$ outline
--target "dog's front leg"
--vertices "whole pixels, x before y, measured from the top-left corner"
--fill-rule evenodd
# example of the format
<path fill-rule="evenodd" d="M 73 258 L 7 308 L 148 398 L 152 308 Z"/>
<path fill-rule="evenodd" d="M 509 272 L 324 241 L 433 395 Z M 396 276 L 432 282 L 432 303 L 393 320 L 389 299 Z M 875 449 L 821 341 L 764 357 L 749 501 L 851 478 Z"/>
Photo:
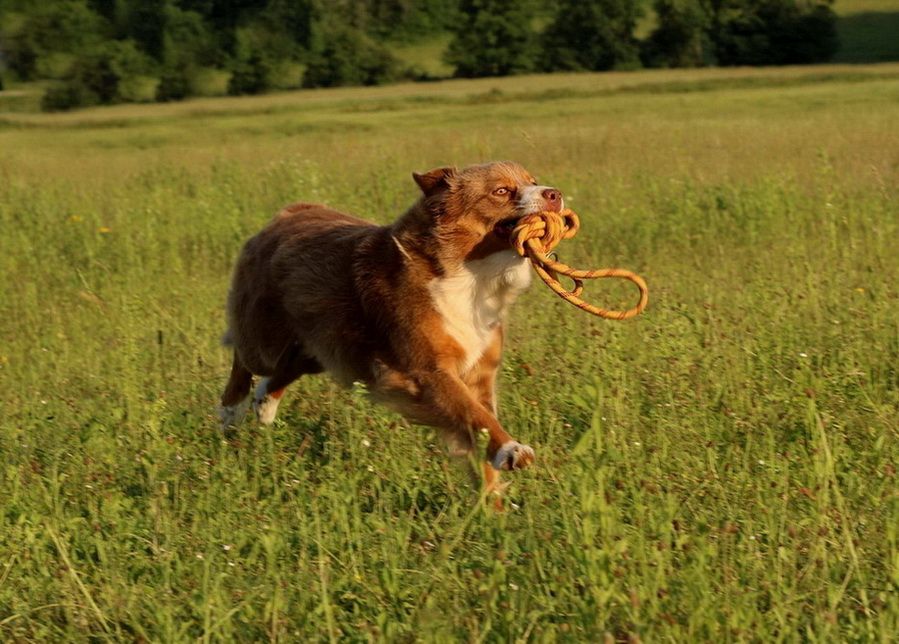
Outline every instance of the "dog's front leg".
<path fill-rule="evenodd" d="M 463 435 L 473 442 L 474 435 L 485 429 L 488 434 L 487 458 L 494 470 L 509 470 L 526 468 L 535 459 L 534 450 L 529 446 L 518 443 L 505 431 L 491 410 L 475 397 L 467 385 L 457 376 L 446 370 L 438 369 L 421 378 L 422 398 L 445 427 Z"/>

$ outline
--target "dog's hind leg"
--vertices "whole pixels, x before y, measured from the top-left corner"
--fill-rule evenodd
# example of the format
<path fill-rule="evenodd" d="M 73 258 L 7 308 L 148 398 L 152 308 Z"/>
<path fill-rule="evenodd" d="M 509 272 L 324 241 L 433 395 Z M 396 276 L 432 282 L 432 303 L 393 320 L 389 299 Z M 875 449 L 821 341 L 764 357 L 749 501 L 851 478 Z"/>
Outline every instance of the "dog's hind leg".
<path fill-rule="evenodd" d="M 222 396 L 219 411 L 223 430 L 227 431 L 237 425 L 242 419 L 248 407 L 248 400 L 252 382 L 252 373 L 243 366 L 235 350 L 230 376 Z"/>
<path fill-rule="evenodd" d="M 268 425 L 274 421 L 285 388 L 291 383 L 302 375 L 318 373 L 324 371 L 318 361 L 303 354 L 299 345 L 294 344 L 281 355 L 271 376 L 262 378 L 256 388 L 253 403 L 254 410 L 260 423 Z"/>

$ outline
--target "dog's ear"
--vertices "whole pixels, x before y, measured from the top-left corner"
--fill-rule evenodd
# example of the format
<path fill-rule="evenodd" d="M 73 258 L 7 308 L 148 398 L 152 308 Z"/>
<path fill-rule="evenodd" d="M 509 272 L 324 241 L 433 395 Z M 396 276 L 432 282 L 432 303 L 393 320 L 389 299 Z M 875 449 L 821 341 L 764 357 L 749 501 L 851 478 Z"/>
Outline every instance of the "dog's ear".
<path fill-rule="evenodd" d="M 413 178 L 422 191 L 425 196 L 431 196 L 441 191 L 449 188 L 451 180 L 455 177 L 457 172 L 455 167 L 444 167 L 434 169 L 422 174 L 412 172 Z"/>

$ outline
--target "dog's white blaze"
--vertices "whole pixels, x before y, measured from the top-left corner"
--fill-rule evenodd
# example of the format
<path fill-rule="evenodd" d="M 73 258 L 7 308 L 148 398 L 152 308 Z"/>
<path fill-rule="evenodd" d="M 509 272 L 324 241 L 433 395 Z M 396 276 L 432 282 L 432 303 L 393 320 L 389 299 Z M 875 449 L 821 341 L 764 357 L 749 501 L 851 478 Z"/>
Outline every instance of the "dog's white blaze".
<path fill-rule="evenodd" d="M 541 211 L 545 209 L 546 203 L 543 193 L 546 190 L 553 189 L 549 186 L 544 186 L 526 186 L 520 189 L 519 193 L 519 197 L 516 205 L 519 213 L 523 215 Z M 561 202 L 561 206 L 564 210 L 564 197 Z"/>
<path fill-rule="evenodd" d="M 429 285 L 431 296 L 436 308 L 443 318 L 444 327 L 448 334 L 455 339 L 466 352 L 463 371 L 468 371 L 484 353 L 496 327 L 502 320 L 509 306 L 520 293 L 531 283 L 531 272 L 527 261 L 512 250 L 494 253 L 485 258 L 467 262 L 453 274 L 434 279 Z"/>

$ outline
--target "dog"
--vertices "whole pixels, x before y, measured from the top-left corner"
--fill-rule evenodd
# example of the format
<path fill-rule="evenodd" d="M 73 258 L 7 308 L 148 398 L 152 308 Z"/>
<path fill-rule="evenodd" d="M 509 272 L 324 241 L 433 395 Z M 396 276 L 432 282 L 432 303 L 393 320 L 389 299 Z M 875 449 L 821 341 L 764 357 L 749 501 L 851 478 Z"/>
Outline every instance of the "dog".
<path fill-rule="evenodd" d="M 531 281 L 530 265 L 512 249 L 510 237 L 518 218 L 535 212 L 563 210 L 561 191 L 538 183 L 520 164 L 497 162 L 463 168 L 443 167 L 413 176 L 422 196 L 391 225 L 380 226 L 319 204 L 299 203 L 284 208 L 264 229 L 246 243 L 237 262 L 227 300 L 227 329 L 223 342 L 234 349 L 233 366 L 221 400 L 221 419 L 226 429 L 237 424 L 248 406 L 254 375 L 261 377 L 251 401 L 260 423 L 272 424 L 286 386 L 303 375 L 327 372 L 342 386 L 363 382 L 375 399 L 391 406 L 413 422 L 438 428 L 461 455 L 472 455 L 478 431 L 489 435 L 482 471 L 487 492 L 500 492 L 499 471 L 525 468 L 535 460 L 534 449 L 513 439 L 497 419 L 496 376 L 503 348 L 503 321 L 511 304 Z"/>

